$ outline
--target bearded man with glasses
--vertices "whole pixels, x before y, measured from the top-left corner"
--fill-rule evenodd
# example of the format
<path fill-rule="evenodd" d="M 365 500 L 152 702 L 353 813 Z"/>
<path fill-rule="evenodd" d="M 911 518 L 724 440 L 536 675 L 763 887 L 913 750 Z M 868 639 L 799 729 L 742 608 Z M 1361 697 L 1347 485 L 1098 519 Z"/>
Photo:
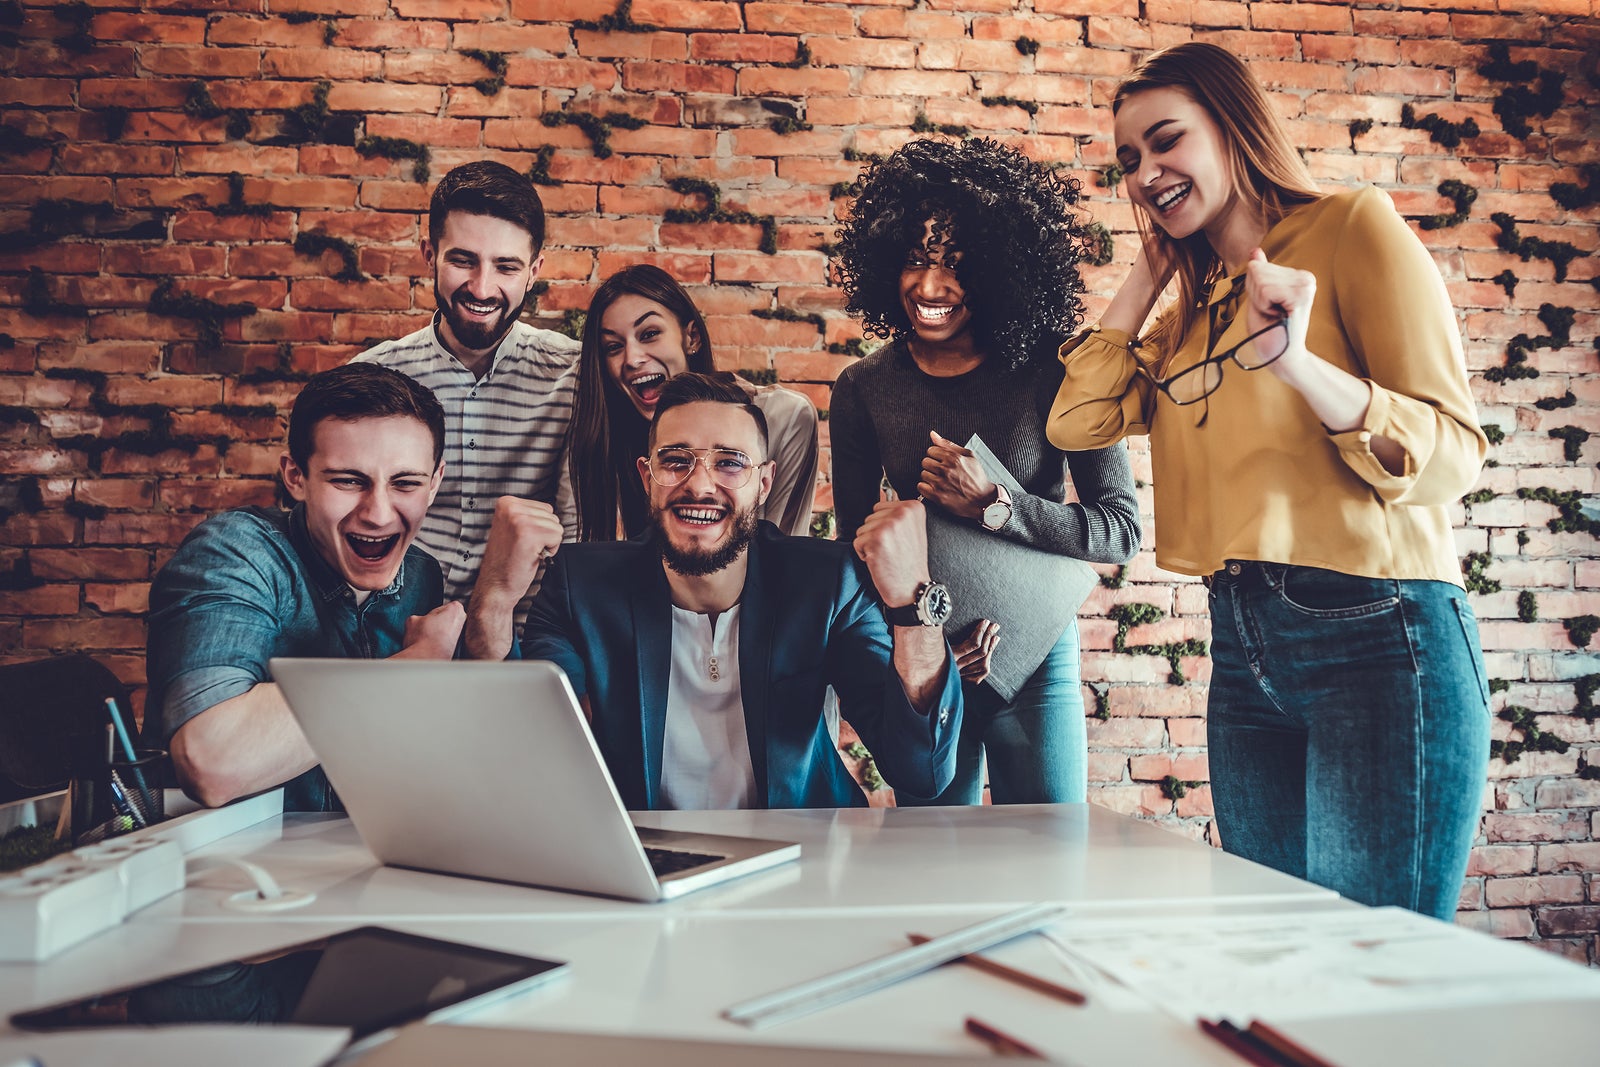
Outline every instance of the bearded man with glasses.
<path fill-rule="evenodd" d="M 947 593 L 928 573 L 925 514 L 918 501 L 884 501 L 869 517 L 853 544 L 785 536 L 755 515 L 773 484 L 763 416 L 729 375 L 688 373 L 671 378 L 660 396 L 639 473 L 650 499 L 650 528 L 631 542 L 566 544 L 550 566 L 522 637 L 521 656 L 553 661 L 566 672 L 590 716 L 594 734 L 624 801 L 631 810 L 864 806 L 866 799 L 837 754 L 823 712 L 825 689 L 834 686 L 844 715 L 864 738 L 889 784 L 912 795 L 933 797 L 952 780 L 961 713 L 960 677 L 942 628 L 950 606 Z"/>

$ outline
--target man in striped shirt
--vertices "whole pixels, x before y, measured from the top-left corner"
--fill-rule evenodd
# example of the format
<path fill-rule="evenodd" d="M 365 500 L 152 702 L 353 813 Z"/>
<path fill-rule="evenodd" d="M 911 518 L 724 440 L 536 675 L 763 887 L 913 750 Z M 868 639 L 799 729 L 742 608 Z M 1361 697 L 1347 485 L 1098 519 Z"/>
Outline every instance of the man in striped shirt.
<path fill-rule="evenodd" d="M 428 326 L 408 336 L 379 344 L 354 358 L 399 370 L 433 391 L 446 411 L 444 481 L 416 539 L 441 565 L 447 598 L 464 601 L 474 595 L 514 603 L 519 626 L 531 597 L 526 567 L 505 564 L 514 525 L 558 523 L 552 508 L 577 384 L 579 343 L 565 336 L 520 322 L 541 266 L 545 225 L 542 204 L 530 179 L 503 164 L 481 160 L 452 169 L 432 193 L 424 257 L 433 277 L 438 310 Z M 468 649 L 478 637 L 468 625 Z"/>

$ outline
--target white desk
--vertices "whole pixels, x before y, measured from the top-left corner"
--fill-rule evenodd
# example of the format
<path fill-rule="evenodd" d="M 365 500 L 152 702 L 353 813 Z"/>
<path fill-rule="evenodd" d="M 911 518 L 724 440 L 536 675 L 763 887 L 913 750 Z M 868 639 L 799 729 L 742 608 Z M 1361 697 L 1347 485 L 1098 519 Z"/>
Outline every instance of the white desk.
<path fill-rule="evenodd" d="M 637 814 L 640 825 L 796 841 L 804 848 L 800 862 L 664 904 L 638 904 L 377 866 L 347 819 L 298 814 L 263 823 L 193 855 L 190 870 L 237 856 L 263 865 L 285 886 L 317 892 L 314 904 L 281 917 L 292 920 L 384 921 L 443 918 L 486 920 L 553 916 L 655 922 L 666 916 L 702 913 L 768 915 L 825 911 L 831 914 L 891 909 L 904 914 L 926 909 L 987 914 L 1037 901 L 1058 901 L 1088 908 L 1137 903 L 1160 909 L 1184 901 L 1259 903 L 1283 900 L 1334 900 L 1326 890 L 1091 805 L 817 810 L 765 812 L 661 812 Z M 240 871 L 222 866 L 191 877 L 191 892 L 154 910 L 162 918 L 235 921 L 220 902 L 248 884 Z"/>
<path fill-rule="evenodd" d="M 967 968 L 948 967 L 796 1022 L 753 1032 L 719 1018 L 721 1010 L 739 1001 L 900 948 L 908 931 L 936 935 L 1022 903 L 1045 899 L 1067 902 L 1083 924 L 1179 915 L 1192 924 L 1232 915 L 1321 916 L 1358 910 L 1325 892 L 1131 819 L 1085 806 L 837 812 L 659 813 L 640 818 L 659 826 L 800 840 L 806 852 L 798 865 L 664 904 L 645 906 L 376 867 L 345 820 L 320 816 L 291 816 L 256 826 L 193 854 L 190 889 L 139 914 L 127 924 L 38 966 L 0 965 L 0 1007 L 9 1013 L 161 972 L 172 973 L 367 923 L 573 962 L 572 975 L 560 983 L 476 1014 L 474 1025 L 971 1056 L 984 1050 L 960 1030 L 963 1016 L 975 1015 L 1081 1065 L 1180 1062 L 1235 1067 L 1244 1062 L 1200 1037 L 1190 1024 L 1116 988 L 1091 985 L 1091 1004 L 1074 1009 Z M 1524 953 L 1543 977 L 1507 982 L 1505 1010 L 1472 1009 L 1300 1023 L 1286 1029 L 1311 1039 L 1341 1067 L 1365 1064 L 1583 1062 L 1600 1043 L 1600 975 L 1525 948 L 1484 940 L 1482 951 Z M 238 871 L 212 867 L 230 854 L 264 864 L 285 886 L 319 892 L 310 907 L 265 920 L 224 910 L 219 901 L 245 884 Z M 994 951 L 997 959 L 1081 986 L 1047 942 L 1031 936 Z M 1570 975 L 1571 997 L 1549 995 L 1552 974 L 1561 990 Z"/>

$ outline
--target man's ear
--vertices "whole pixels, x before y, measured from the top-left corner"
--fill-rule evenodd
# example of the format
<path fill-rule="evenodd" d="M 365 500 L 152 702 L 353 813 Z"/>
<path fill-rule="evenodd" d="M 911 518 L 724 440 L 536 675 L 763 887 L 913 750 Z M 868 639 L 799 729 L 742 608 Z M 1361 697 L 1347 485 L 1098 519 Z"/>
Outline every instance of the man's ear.
<path fill-rule="evenodd" d="M 641 477 L 645 493 L 648 496 L 651 490 L 651 480 L 648 460 L 644 457 L 640 457 L 636 459 L 637 469 Z"/>
<path fill-rule="evenodd" d="M 763 461 L 759 468 L 760 474 L 758 506 L 765 504 L 772 490 L 775 478 L 776 465 L 773 460 Z"/>
<path fill-rule="evenodd" d="M 280 476 L 286 490 L 292 498 L 298 502 L 304 502 L 308 495 L 307 476 L 294 461 L 289 453 L 285 451 L 280 456 Z"/>
<path fill-rule="evenodd" d="M 435 272 L 435 268 L 436 250 L 430 238 L 424 238 L 422 242 L 421 247 L 427 269 L 430 275 Z"/>
<path fill-rule="evenodd" d="M 428 504 L 431 507 L 442 484 L 442 479 L 445 468 L 445 461 L 441 458 L 438 465 L 431 478 L 429 487 Z"/>
<path fill-rule="evenodd" d="M 529 290 L 531 291 L 541 271 L 545 256 L 542 251 L 535 256 L 530 269 Z"/>

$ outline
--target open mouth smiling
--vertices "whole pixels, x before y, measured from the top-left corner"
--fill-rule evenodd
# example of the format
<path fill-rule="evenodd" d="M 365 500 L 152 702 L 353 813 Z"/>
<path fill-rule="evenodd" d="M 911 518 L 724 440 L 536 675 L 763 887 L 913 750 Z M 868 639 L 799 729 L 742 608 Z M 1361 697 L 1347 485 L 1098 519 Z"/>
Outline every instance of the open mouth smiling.
<path fill-rule="evenodd" d="M 913 303 L 917 320 L 921 324 L 933 327 L 939 327 L 948 322 L 961 305 L 928 305 L 920 303 Z"/>
<path fill-rule="evenodd" d="M 347 532 L 345 539 L 352 552 L 359 558 L 368 562 L 375 562 L 383 559 L 390 553 L 398 542 L 401 535 L 397 533 L 383 537 L 370 537 Z"/>
<path fill-rule="evenodd" d="M 690 505 L 684 504 L 671 507 L 672 514 L 680 521 L 688 525 L 706 527 L 712 526 L 722 521 L 730 513 L 728 508 L 715 505 L 699 504 Z"/>
<path fill-rule="evenodd" d="M 470 314 L 479 317 L 489 317 L 501 311 L 504 305 L 502 301 L 479 302 L 467 298 L 459 297 L 454 301 L 458 307 Z"/>
<path fill-rule="evenodd" d="M 659 373 L 649 373 L 637 377 L 627 382 L 627 388 L 643 403 L 647 405 L 654 405 L 658 399 L 667 379 L 666 375 Z"/>
<path fill-rule="evenodd" d="M 1153 198 L 1151 202 L 1157 211 L 1164 213 L 1170 212 L 1187 197 L 1192 188 L 1192 183 L 1186 182 L 1169 188 Z"/>

